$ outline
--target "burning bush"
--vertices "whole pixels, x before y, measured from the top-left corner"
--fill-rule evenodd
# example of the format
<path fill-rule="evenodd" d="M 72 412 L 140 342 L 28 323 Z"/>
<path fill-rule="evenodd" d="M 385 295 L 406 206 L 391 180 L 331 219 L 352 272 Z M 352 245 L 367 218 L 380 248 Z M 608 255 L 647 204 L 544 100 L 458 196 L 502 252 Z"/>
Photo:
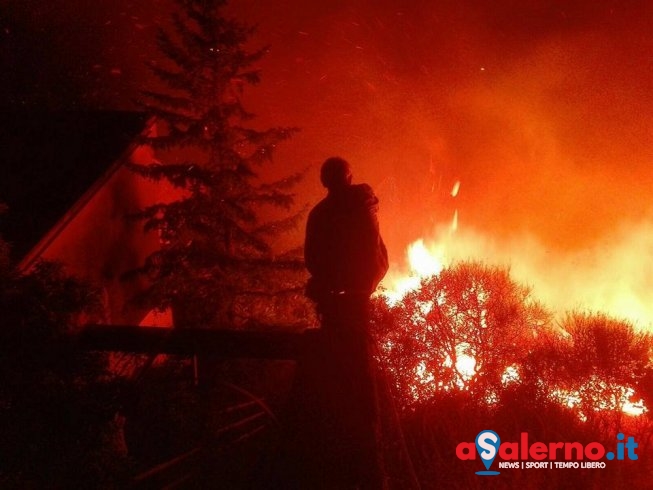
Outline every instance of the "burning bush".
<path fill-rule="evenodd" d="M 410 288 L 379 295 L 374 301 L 372 324 L 379 346 L 378 357 L 395 391 L 395 398 L 403 405 L 402 424 L 409 445 L 413 465 L 424 487 L 468 488 L 478 484 L 466 463 L 452 458 L 451 451 L 460 441 L 472 440 L 479 430 L 489 427 L 514 440 L 524 431 L 537 440 L 601 441 L 606 446 L 613 444 L 617 431 L 627 432 L 639 442 L 638 453 L 643 461 L 651 450 L 652 425 L 650 417 L 627 417 L 645 411 L 644 402 L 631 403 L 635 393 L 649 402 L 653 390 L 650 335 L 639 332 L 626 322 L 591 313 L 572 313 L 557 323 L 532 297 L 529 290 L 511 279 L 507 270 L 475 263 L 459 263 L 439 270 L 409 284 Z M 641 486 L 650 473 L 650 465 L 637 461 L 638 465 L 624 470 L 616 466 L 600 473 L 513 474 L 511 484 L 524 488 L 593 486 L 603 488 L 629 488 Z"/>
<path fill-rule="evenodd" d="M 500 387 L 518 377 L 521 366 L 533 347 L 536 338 L 548 320 L 548 314 L 530 295 L 530 290 L 514 282 L 505 269 L 466 262 L 442 270 L 439 274 L 423 279 L 419 287 L 407 293 L 398 301 L 389 302 L 380 297 L 374 302 L 373 325 L 380 347 L 380 361 L 389 371 L 393 384 L 398 390 L 405 405 L 426 402 L 439 392 L 468 391 L 471 396 L 488 401 L 495 401 L 500 395 Z"/>
<path fill-rule="evenodd" d="M 526 364 L 528 372 L 524 379 L 544 388 L 547 396 L 577 410 L 583 419 L 593 419 L 597 413 L 609 413 L 619 418 L 624 413 L 640 413 L 642 408 L 632 404 L 630 400 L 635 388 L 645 374 L 649 361 L 650 337 L 646 334 L 637 332 L 628 322 L 612 319 L 602 314 L 572 313 L 562 321 L 559 329 L 548 332 L 539 339 L 537 347 Z"/>

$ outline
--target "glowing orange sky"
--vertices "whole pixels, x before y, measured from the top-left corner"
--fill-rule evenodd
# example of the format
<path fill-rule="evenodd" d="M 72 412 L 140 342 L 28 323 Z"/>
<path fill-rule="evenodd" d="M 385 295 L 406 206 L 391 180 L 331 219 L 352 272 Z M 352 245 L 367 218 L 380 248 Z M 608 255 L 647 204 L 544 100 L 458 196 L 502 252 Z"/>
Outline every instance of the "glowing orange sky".
<path fill-rule="evenodd" d="M 621 222 L 646 219 L 650 211 L 649 191 L 652 182 L 651 111 L 653 88 L 653 10 L 645 4 L 600 2 L 528 2 L 529 8 L 518 2 L 462 2 L 417 2 L 407 8 L 399 2 L 335 2 L 323 7 L 294 1 L 266 8 L 253 1 L 241 3 L 244 15 L 260 24 L 260 37 L 273 45 L 264 66 L 266 81 L 253 97 L 267 120 L 288 122 L 303 128 L 303 133 L 282 152 L 283 160 L 317 163 L 333 152 L 350 158 L 360 178 L 373 184 L 383 201 L 382 223 L 392 248 L 403 250 L 404 242 L 429 232 L 433 223 L 449 219 L 453 208 L 459 207 L 461 226 L 474 226 L 499 234 L 533 232 L 553 250 L 581 248 L 597 241 Z M 452 184 L 458 178 L 464 183 L 456 203 L 447 196 Z"/>
<path fill-rule="evenodd" d="M 381 198 L 381 225 L 393 259 L 400 260 L 407 243 L 432 233 L 436 225 L 450 221 L 454 209 L 458 209 L 460 225 L 504 242 L 526 234 L 539 242 L 547 254 L 577 253 L 585 249 L 612 254 L 611 240 L 653 224 L 652 187 L 653 137 L 653 3 L 645 1 L 496 1 L 368 0 L 319 2 L 236 0 L 230 9 L 242 19 L 260 26 L 255 41 L 273 48 L 263 62 L 263 84 L 248 94 L 249 106 L 261 115 L 260 124 L 300 126 L 302 133 L 280 149 L 277 159 L 280 169 L 316 165 L 335 153 L 349 159 L 355 167 L 355 180 L 370 182 Z M 2 87 L 10 102 L 126 109 L 149 78 L 141 62 L 156 56 L 152 51 L 155 23 L 166 21 L 170 0 L 145 2 L 107 1 L 92 4 L 60 0 L 24 3 L 10 0 L 4 27 L 2 59 L 9 73 Z M 300 190 L 299 201 L 314 203 L 322 193 L 315 170 Z M 448 192 L 458 178 L 463 184 L 454 201 Z M 633 248 L 633 253 L 651 254 L 651 250 Z M 644 254 L 642 268 L 653 262 Z M 34 85 L 24 83 L 32 75 Z"/>

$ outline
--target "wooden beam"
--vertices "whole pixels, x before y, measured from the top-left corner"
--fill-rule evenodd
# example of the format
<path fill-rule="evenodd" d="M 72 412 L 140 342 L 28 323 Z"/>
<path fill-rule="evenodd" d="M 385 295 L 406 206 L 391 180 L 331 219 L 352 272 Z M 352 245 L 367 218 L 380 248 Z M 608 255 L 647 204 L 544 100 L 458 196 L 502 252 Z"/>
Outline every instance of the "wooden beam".
<path fill-rule="evenodd" d="M 186 356 L 198 355 L 219 358 L 240 358 L 296 360 L 304 346 L 306 335 L 302 332 L 275 332 L 208 329 L 193 329 L 103 325 L 90 325 L 80 332 L 78 339 L 83 347 L 90 350 L 134 352 L 132 353 L 161 353 Z"/>

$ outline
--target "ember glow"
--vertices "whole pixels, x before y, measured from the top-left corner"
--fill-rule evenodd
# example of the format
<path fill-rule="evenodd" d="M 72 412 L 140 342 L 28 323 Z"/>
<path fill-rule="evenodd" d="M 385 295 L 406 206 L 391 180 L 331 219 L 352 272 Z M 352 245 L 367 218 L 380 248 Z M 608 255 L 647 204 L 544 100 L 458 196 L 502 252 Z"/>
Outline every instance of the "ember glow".
<path fill-rule="evenodd" d="M 407 253 L 409 272 L 405 275 L 391 273 L 390 277 L 383 282 L 390 285 L 388 288 L 383 290 L 381 294 L 386 298 L 389 304 L 393 304 L 400 300 L 408 291 L 412 291 L 418 289 L 422 280 L 431 276 L 439 274 L 445 266 L 444 246 L 431 250 L 427 249 L 422 238 L 411 244 L 408 248 Z"/>
<path fill-rule="evenodd" d="M 387 289 L 383 294 L 393 301 L 406 292 L 415 288 L 420 279 L 440 271 L 448 265 L 465 260 L 474 260 L 507 267 L 515 280 L 532 288 L 534 296 L 558 316 L 574 310 L 601 312 L 618 319 L 625 319 L 641 330 L 649 331 L 653 320 L 653 290 L 650 286 L 650 252 L 653 248 L 653 225 L 647 221 L 625 224 L 591 248 L 563 254 L 555 253 L 531 235 L 525 234 L 506 239 L 496 238 L 459 224 L 456 213 L 450 225 L 443 225 L 429 237 L 419 238 L 408 246 L 403 264 L 394 262 L 382 285 Z"/>
<path fill-rule="evenodd" d="M 474 234 L 459 236 L 457 232 L 457 210 L 450 226 L 441 228 L 436 239 L 428 242 L 420 238 L 408 246 L 406 253 L 406 266 L 392 268 L 379 294 L 391 309 L 406 301 L 411 304 L 412 312 L 402 317 L 408 323 L 397 328 L 405 335 L 413 336 L 418 343 L 426 342 L 425 359 L 419 360 L 414 367 L 407 387 L 408 395 L 414 402 L 432 396 L 441 391 L 448 391 L 452 389 L 467 390 L 470 382 L 477 374 L 477 360 L 474 353 L 476 349 L 459 336 L 459 330 L 464 331 L 470 327 L 465 324 L 467 314 L 476 319 L 472 329 L 486 330 L 488 314 L 486 305 L 491 294 L 483 286 L 472 281 L 468 286 L 467 296 L 473 297 L 477 311 L 470 310 L 461 312 L 455 308 L 447 310 L 447 292 L 438 292 L 431 298 L 420 297 L 421 289 L 429 281 L 457 262 L 455 257 L 459 257 L 462 250 L 476 251 L 483 250 L 484 240 L 474 240 Z M 612 385 L 595 377 L 579 390 L 554 389 L 549 395 L 550 399 L 577 411 L 580 419 L 587 420 L 587 410 L 598 411 L 620 411 L 628 415 L 637 416 L 648 411 L 642 400 L 633 399 L 635 392 L 629 386 Z M 430 316 L 434 308 L 441 309 L 445 316 L 453 315 L 454 320 L 445 334 L 452 348 L 449 354 L 433 354 L 434 358 L 428 360 L 431 341 L 427 340 L 432 332 L 439 328 L 431 322 L 444 321 L 442 313 L 434 319 Z M 520 381 L 519 366 L 508 365 L 501 376 L 501 384 L 505 386 Z M 497 392 L 491 392 L 484 397 L 489 404 L 497 401 Z M 390 339 L 383 344 L 385 353 L 389 355 L 394 345 Z M 453 382 L 443 381 L 443 371 L 453 372 Z M 456 197 L 460 185 L 457 181 L 450 195 Z M 535 322 L 533 333 L 537 327 L 545 327 L 544 322 Z M 528 263 L 532 258 L 520 254 Z M 440 368 L 434 366 L 433 361 L 441 363 Z M 496 257 L 506 257 L 497 253 Z"/>
<path fill-rule="evenodd" d="M 389 304 L 393 304 L 400 300 L 407 292 L 415 290 L 420 287 L 421 281 L 431 276 L 438 275 L 449 262 L 447 255 L 447 250 L 451 245 L 451 238 L 458 228 L 458 214 L 457 209 L 454 214 L 448 231 L 443 229 L 438 239 L 434 241 L 427 247 L 423 239 L 418 239 L 409 245 L 406 252 L 407 258 L 408 270 L 396 267 L 390 270 L 383 284 L 381 293 L 387 300 Z M 452 197 L 457 196 L 460 186 L 460 181 L 456 181 L 451 192 Z"/>
<path fill-rule="evenodd" d="M 610 410 L 608 411 L 620 410 L 627 415 L 636 416 L 643 415 L 647 410 L 643 400 L 631 401 L 631 398 L 634 394 L 634 389 L 621 386 L 610 394 L 610 396 L 605 396 L 592 407 L 592 410 L 597 411 Z M 570 408 L 575 409 L 579 408 L 579 416 L 582 420 L 586 420 L 587 416 L 582 410 L 582 394 L 577 391 L 556 390 L 551 395 L 552 399 Z M 593 382 L 600 387 L 604 392 L 608 390 L 607 384 L 599 380 Z"/>

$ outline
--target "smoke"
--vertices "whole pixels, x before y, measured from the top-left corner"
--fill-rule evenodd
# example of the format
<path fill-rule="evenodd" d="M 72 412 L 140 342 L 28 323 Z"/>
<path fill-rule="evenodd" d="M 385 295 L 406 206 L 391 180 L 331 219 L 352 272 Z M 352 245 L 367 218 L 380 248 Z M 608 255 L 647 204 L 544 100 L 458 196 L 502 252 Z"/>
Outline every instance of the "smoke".
<path fill-rule="evenodd" d="M 371 182 L 381 199 L 381 225 L 396 272 L 405 267 L 405 249 L 419 237 L 439 243 L 444 237 L 436 231 L 458 214 L 460 230 L 445 247 L 452 260 L 472 258 L 509 265 L 516 279 L 534 287 L 534 295 L 558 313 L 577 308 L 601 311 L 648 326 L 653 319 L 646 270 L 650 270 L 652 206 L 648 197 L 653 179 L 649 167 L 653 154 L 650 146 L 653 82 L 649 53 L 653 47 L 651 7 L 641 3 L 609 4 L 529 2 L 530 7 L 504 2 L 490 6 L 418 2 L 408 9 L 389 1 L 373 9 L 367 4 L 332 9 L 316 24 L 295 24 L 296 36 L 285 48 L 295 51 L 293 66 L 285 65 L 286 75 L 279 80 L 272 70 L 284 65 L 274 58 L 268 70 L 278 86 L 292 87 L 293 98 L 284 97 L 285 90 L 268 93 L 265 113 L 298 121 L 305 133 L 283 158 L 318 163 L 331 154 L 341 154 L 352 161 L 358 180 Z M 308 201 L 316 201 L 322 190 L 308 185 Z M 455 198 L 449 194 L 454 183 L 461 180 L 460 192 Z"/>
<path fill-rule="evenodd" d="M 653 219 L 648 219 L 640 222 L 624 223 L 588 247 L 578 250 L 562 252 L 553 251 L 534 235 L 526 233 L 505 237 L 492 236 L 468 227 L 453 233 L 449 227 L 441 227 L 424 244 L 432 255 L 448 266 L 461 261 L 478 261 L 490 265 L 496 265 L 508 268 L 512 277 L 518 282 L 531 288 L 533 298 L 541 302 L 559 319 L 569 311 L 603 312 L 615 318 L 631 322 L 634 326 L 650 330 L 653 317 L 653 278 L 650 274 L 653 262 L 650 252 L 653 248 Z M 411 274 L 404 259 L 395 263 L 383 285 L 391 289 L 397 280 Z"/>
<path fill-rule="evenodd" d="M 594 6 L 587 2 L 528 2 L 529 7 L 503 1 L 486 6 L 487 2 L 416 2 L 409 7 L 389 2 L 336 2 L 320 9 L 287 1 L 289 16 L 281 21 L 263 20 L 264 7 L 258 8 L 262 39 L 269 38 L 273 49 L 264 65 L 264 84 L 250 99 L 265 122 L 289 121 L 302 128 L 302 135 L 281 151 L 279 160 L 296 165 L 317 164 L 332 154 L 340 154 L 353 162 L 356 180 L 371 182 L 382 200 L 381 222 L 390 248 L 399 257 L 409 242 L 427 233 L 459 208 L 461 225 L 472 225 L 490 234 L 533 233 L 550 248 L 563 251 L 587 247 L 625 219 L 642 219 L 649 211 L 647 192 L 653 179 L 648 169 L 653 154 L 650 147 L 653 82 L 649 53 L 652 46 L 650 7 L 636 3 Z M 454 181 L 461 180 L 463 190 L 455 203 L 447 195 Z M 314 202 L 322 192 L 317 184 L 307 184 L 306 200 Z"/>
<path fill-rule="evenodd" d="M 341 155 L 353 163 L 356 181 L 370 182 L 380 197 L 380 224 L 394 264 L 402 265 L 406 247 L 417 238 L 437 239 L 436 231 L 458 213 L 459 231 L 450 248 L 454 256 L 487 257 L 487 261 L 509 263 L 518 279 L 535 287 L 537 296 L 557 310 L 584 306 L 649 323 L 653 318 L 648 308 L 646 271 L 649 266 L 652 207 L 650 202 L 653 120 L 653 3 L 642 0 L 464 1 L 335 0 L 331 2 L 233 0 L 229 9 L 238 18 L 259 26 L 253 46 L 270 45 L 272 49 L 262 62 L 263 83 L 246 94 L 247 106 L 259 115 L 256 124 L 298 126 L 303 132 L 278 150 L 273 173 L 286 174 L 309 165 L 313 168 L 296 196 L 299 204 L 316 202 L 323 194 L 316 167 L 328 156 Z M 128 108 L 140 89 L 151 83 L 143 61 L 155 58 L 153 41 L 156 24 L 165 22 L 172 2 L 161 0 L 137 5 L 126 1 L 109 2 L 100 9 L 79 9 L 78 2 L 57 1 L 56 17 L 14 1 L 3 34 L 8 40 L 2 60 L 21 65 L 30 48 L 39 52 L 38 84 L 64 105 L 70 94 L 56 92 L 62 71 L 70 73 L 79 96 L 69 104 L 108 108 Z M 31 74 L 22 64 L 10 87 L 22 97 Z M 458 179 L 462 183 L 456 198 L 449 192 Z M 301 243 L 304 231 L 298 229 L 291 241 Z"/>

